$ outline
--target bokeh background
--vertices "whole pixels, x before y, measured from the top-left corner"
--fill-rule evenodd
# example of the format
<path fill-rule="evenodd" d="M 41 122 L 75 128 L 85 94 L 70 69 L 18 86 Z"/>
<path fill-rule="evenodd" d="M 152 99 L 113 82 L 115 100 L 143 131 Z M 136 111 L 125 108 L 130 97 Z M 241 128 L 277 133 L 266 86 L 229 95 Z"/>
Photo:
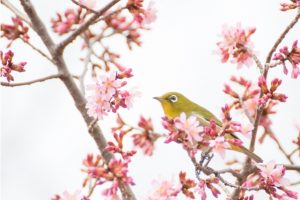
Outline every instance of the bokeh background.
<path fill-rule="evenodd" d="M 259 73 L 255 65 L 237 70 L 235 64 L 220 64 L 220 57 L 213 53 L 216 48 L 216 42 L 220 40 L 219 35 L 224 24 L 234 25 L 239 22 L 245 27 L 256 27 L 257 31 L 252 37 L 259 59 L 263 60 L 281 32 L 293 18 L 295 11 L 285 12 L 279 11 L 279 4 L 285 0 L 251 1 L 230 0 L 224 1 L 178 1 L 156 0 L 158 17 L 151 30 L 143 33 L 142 40 L 142 48 L 136 47 L 130 52 L 123 41 L 119 40 L 111 43 L 110 47 L 122 55 L 121 62 L 124 66 L 132 67 L 135 75 L 129 82 L 129 87 L 137 87 L 142 94 L 131 110 L 122 110 L 121 114 L 128 123 L 135 125 L 141 115 L 152 118 L 156 131 L 164 132 L 161 123 L 162 111 L 159 105 L 152 97 L 171 91 L 178 91 L 220 116 L 220 108 L 230 100 L 222 91 L 224 83 L 228 82 L 231 75 L 240 75 L 256 81 Z M 85 175 L 80 171 L 82 161 L 88 153 L 97 153 L 97 148 L 87 131 L 85 124 L 63 84 L 57 79 L 28 86 L 9 88 L 1 88 L 1 110 L 0 114 L 1 130 L 1 199 L 9 200 L 22 199 L 48 199 L 67 190 L 72 192 L 80 188 Z M 194 169 L 186 155 L 177 144 L 164 144 L 161 139 L 157 144 L 153 157 L 146 157 L 139 152 L 130 166 L 130 173 L 137 184 L 133 188 L 139 199 L 143 199 L 151 189 L 152 179 L 177 179 L 178 171 L 187 171 L 190 177 L 194 177 Z M 300 123 L 300 95 L 299 91 L 300 79 L 296 80 L 284 75 L 280 66 L 270 71 L 270 78 L 275 77 L 283 79 L 283 83 L 279 90 L 289 97 L 287 103 L 277 106 L 278 115 L 273 116 L 273 128 L 287 151 L 293 150 L 291 140 L 298 135 L 294 124 Z M 25 73 L 15 74 L 15 82 L 25 81 L 56 73 L 56 68 L 18 40 L 11 48 L 15 53 L 15 61 L 28 61 Z M 49 21 L 57 12 L 62 12 L 69 7 L 76 7 L 69 1 L 43 1 L 33 0 L 36 9 L 57 43 L 62 39 L 52 32 Z M 64 56 L 68 66 L 74 74 L 79 73 L 83 66 L 80 58 L 86 54 L 80 50 L 81 42 L 77 41 L 67 48 Z M 275 160 L 280 163 L 287 163 L 274 142 L 267 138 L 263 146 L 257 145 L 257 153 L 265 160 Z M 111 115 L 99 122 L 107 138 L 111 138 L 110 127 L 115 124 L 115 115 Z M 295 39 L 299 39 L 300 27 L 298 23 L 281 45 L 291 45 Z M 1 23 L 10 21 L 11 14 L 2 4 L 0 9 Z M 45 49 L 34 33 L 30 31 L 31 41 L 41 48 Z M 217 154 L 211 166 L 222 166 L 224 162 Z M 243 156 L 227 152 L 226 159 L 238 158 L 242 160 Z M 287 172 L 287 177 L 294 181 L 300 176 L 293 172 Z M 8 42 L 1 37 L 0 49 L 4 51 Z M 18 0 L 10 0 L 16 7 L 22 9 Z M 100 195 L 96 198 L 100 191 L 96 191 L 94 198 L 101 199 Z M 97 5 L 101 7 L 106 1 L 99 1 Z M 300 186 L 292 188 L 300 192 Z M 247 139 L 241 138 L 247 143 Z"/>

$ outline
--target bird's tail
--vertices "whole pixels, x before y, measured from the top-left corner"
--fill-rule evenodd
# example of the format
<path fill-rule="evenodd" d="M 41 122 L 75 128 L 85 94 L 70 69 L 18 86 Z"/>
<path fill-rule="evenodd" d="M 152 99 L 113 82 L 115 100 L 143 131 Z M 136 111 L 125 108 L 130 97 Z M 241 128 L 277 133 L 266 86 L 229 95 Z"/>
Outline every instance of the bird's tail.
<path fill-rule="evenodd" d="M 248 156 L 252 159 L 259 163 L 262 163 L 263 161 L 260 157 L 246 148 L 242 146 L 233 146 L 232 144 L 231 149 L 232 150 L 237 151 L 243 153 Z"/>

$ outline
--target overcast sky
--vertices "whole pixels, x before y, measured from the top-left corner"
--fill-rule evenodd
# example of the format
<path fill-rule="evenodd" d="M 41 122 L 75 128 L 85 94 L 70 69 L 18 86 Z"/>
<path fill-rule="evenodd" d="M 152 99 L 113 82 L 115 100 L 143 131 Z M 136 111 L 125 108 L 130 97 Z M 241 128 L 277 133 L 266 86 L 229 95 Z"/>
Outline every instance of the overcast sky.
<path fill-rule="evenodd" d="M 110 46 L 122 55 L 121 63 L 133 68 L 135 76 L 129 81 L 129 86 L 138 88 L 142 95 L 130 111 L 124 110 L 120 113 L 129 123 L 136 124 L 141 114 L 152 118 L 156 130 L 163 132 L 161 124 L 162 111 L 159 104 L 151 98 L 169 91 L 178 91 L 212 111 L 216 116 L 220 116 L 220 108 L 230 100 L 222 91 L 224 83 L 228 82 L 231 75 L 240 75 L 253 80 L 257 79 L 259 72 L 255 66 L 238 70 L 231 63 L 221 64 L 218 55 L 213 55 L 223 24 L 234 25 L 239 22 L 245 27 L 256 27 L 257 31 L 252 37 L 259 59 L 263 60 L 281 32 L 293 18 L 295 11 L 283 13 L 279 11 L 279 3 L 285 0 L 251 1 L 230 0 L 216 1 L 175 1 L 159 0 L 155 2 L 159 14 L 157 20 L 152 26 L 152 30 L 144 33 L 142 37 L 142 48 L 135 47 L 132 52 L 127 51 L 125 44 L 114 43 Z M 15 88 L 0 88 L 1 94 L 1 181 L 2 199 L 8 200 L 23 199 L 49 199 L 57 193 L 61 193 L 65 190 L 72 192 L 81 187 L 84 176 L 80 171 L 82 160 L 89 153 L 97 153 L 96 145 L 87 132 L 85 124 L 63 84 L 58 79 L 37 84 Z M 186 155 L 177 144 L 165 144 L 160 140 L 152 157 L 143 157 L 140 152 L 133 160 L 129 170 L 136 183 L 133 189 L 141 200 L 147 193 L 153 179 L 163 177 L 167 179 L 176 178 L 179 171 L 187 171 L 190 177 L 194 177 L 194 169 Z M 296 137 L 295 123 L 300 123 L 300 96 L 299 89 L 300 79 L 294 80 L 282 73 L 282 69 L 278 67 L 270 72 L 270 78 L 278 77 L 284 80 L 280 90 L 289 97 L 287 103 L 277 106 L 278 114 L 273 117 L 273 128 L 288 151 L 292 150 L 291 140 Z M 11 48 L 15 53 L 15 61 L 28 61 L 25 73 L 15 75 L 15 82 L 25 81 L 56 73 L 56 68 L 18 40 Z M 71 1 L 43 1 L 33 0 L 34 6 L 50 32 L 50 18 L 72 6 Z M 287 163 L 273 142 L 267 137 L 265 145 L 257 147 L 257 153 L 265 160 L 275 160 L 280 163 Z M 70 69 L 75 74 L 81 71 L 82 65 L 79 58 L 85 55 L 80 49 L 80 43 L 76 43 L 65 52 L 65 58 Z M 299 39 L 300 27 L 298 23 L 281 45 L 291 45 L 295 39 Z M 107 137 L 110 137 L 110 128 L 114 123 L 114 114 L 99 123 Z M 10 21 L 11 13 L 1 5 L 1 23 Z M 44 48 L 40 40 L 30 31 L 32 42 L 41 48 Z M 217 154 L 211 166 L 222 166 L 223 160 Z M 244 157 L 228 152 L 225 159 Z M 1 38 L 0 49 L 4 50 L 7 42 Z M 295 173 L 287 172 L 287 176 L 293 181 Z M 13 0 L 12 4 L 21 9 L 19 1 Z M 61 39 L 52 33 L 58 43 Z M 300 186 L 293 189 L 300 191 Z"/>

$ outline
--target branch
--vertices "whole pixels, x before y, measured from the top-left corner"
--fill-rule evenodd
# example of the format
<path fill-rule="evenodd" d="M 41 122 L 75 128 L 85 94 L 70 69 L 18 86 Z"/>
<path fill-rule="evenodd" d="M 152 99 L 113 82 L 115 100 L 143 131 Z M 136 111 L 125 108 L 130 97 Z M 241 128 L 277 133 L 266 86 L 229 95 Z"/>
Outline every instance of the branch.
<path fill-rule="evenodd" d="M 266 64 L 269 63 L 270 63 L 273 53 L 275 52 L 277 48 L 283 40 L 287 34 L 294 26 L 298 21 L 300 17 L 300 13 L 299 11 L 295 17 L 285 29 L 281 34 L 278 39 L 277 39 L 275 43 L 268 54 L 265 62 Z"/>
<path fill-rule="evenodd" d="M 300 166 L 298 165 L 289 165 L 285 164 L 283 165 L 286 169 L 287 170 L 294 170 L 298 172 L 300 172 Z"/>
<path fill-rule="evenodd" d="M 72 2 L 82 8 L 87 10 L 88 11 L 92 13 L 97 14 L 98 12 L 94 10 L 89 8 L 86 6 L 75 0 L 71 0 Z"/>
<path fill-rule="evenodd" d="M 24 43 L 28 45 L 34 50 L 40 54 L 40 55 L 44 57 L 49 61 L 54 64 L 55 64 L 52 59 L 41 50 L 40 49 L 36 47 L 28 41 L 29 42 L 25 42 L 24 40 Z"/>
<path fill-rule="evenodd" d="M 1 84 L 2 86 L 11 87 L 21 86 L 30 85 L 35 83 L 42 82 L 52 79 L 60 78 L 61 75 L 59 74 L 54 74 L 56 75 L 51 75 L 41 78 L 30 81 L 17 83 L 1 82 Z"/>
<path fill-rule="evenodd" d="M 58 44 L 57 48 L 56 50 L 58 54 L 61 54 L 66 46 L 74 40 L 81 34 L 86 30 L 87 30 L 90 25 L 91 25 L 102 15 L 113 6 L 121 0 L 113 0 L 100 10 L 96 12 L 98 13 L 94 15 L 83 24 L 76 30 L 64 40 Z"/>
<path fill-rule="evenodd" d="M 30 0 L 20 0 L 21 3 L 24 9 L 31 21 L 34 29 L 42 40 L 48 49 L 53 59 L 60 74 L 61 74 L 60 79 L 65 85 L 73 99 L 76 107 L 81 114 L 85 122 L 87 127 L 91 124 L 94 119 L 87 114 L 86 103 L 85 97 L 81 94 L 80 90 L 77 86 L 72 77 L 68 69 L 61 53 L 63 48 L 74 39 L 89 26 L 89 24 L 93 22 L 93 17 L 83 26 L 73 33 L 73 36 L 68 38 L 67 43 L 64 43 L 60 50 L 58 47 L 57 49 L 52 39 L 46 29 L 43 23 L 37 14 Z M 91 132 L 88 132 L 94 140 L 97 145 L 99 150 L 105 161 L 107 165 L 110 160 L 114 158 L 113 154 L 105 149 L 107 143 L 102 131 L 99 126 L 95 124 Z M 136 200 L 135 196 L 130 187 L 125 183 L 118 178 L 119 188 L 122 194 L 124 200 Z M 114 0 L 104 8 L 102 10 L 103 13 L 120 0 Z M 75 32 L 79 34 L 74 35 Z M 101 14 L 99 11 L 99 17 Z M 95 14 L 94 18 L 97 18 Z"/>

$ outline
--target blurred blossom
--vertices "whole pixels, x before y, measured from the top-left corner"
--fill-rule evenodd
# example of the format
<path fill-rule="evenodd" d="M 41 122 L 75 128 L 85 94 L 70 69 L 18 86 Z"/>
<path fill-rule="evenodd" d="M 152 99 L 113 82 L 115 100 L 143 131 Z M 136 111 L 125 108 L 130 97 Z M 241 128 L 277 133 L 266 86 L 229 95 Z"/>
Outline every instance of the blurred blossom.
<path fill-rule="evenodd" d="M 298 7 L 300 7 L 300 1 L 298 0 L 293 0 L 289 1 L 289 3 L 280 3 L 281 8 L 279 9 L 282 11 L 286 11 L 290 10 L 295 9 Z"/>
<path fill-rule="evenodd" d="M 289 184 L 289 180 L 284 177 L 285 173 L 285 167 L 282 166 L 284 165 L 278 165 L 274 162 L 276 161 L 270 161 L 270 162 L 266 164 L 262 164 L 260 163 L 256 165 L 260 172 L 259 172 L 262 177 L 267 184 L 272 185 L 274 185 L 278 187 L 281 186 L 285 186 Z"/>
<path fill-rule="evenodd" d="M 209 146 L 213 148 L 213 152 L 220 154 L 220 155 L 224 160 L 225 156 L 225 149 L 230 147 L 230 145 L 223 136 L 221 136 L 217 137 L 217 138 L 213 140 L 209 140 Z"/>
<path fill-rule="evenodd" d="M 9 48 L 13 41 L 19 38 L 23 40 L 24 42 L 28 42 L 29 40 L 28 30 L 29 30 L 27 26 L 25 26 L 20 18 L 16 17 L 12 17 L 12 20 L 13 24 L 1 24 L 0 27 L 2 29 L 0 29 L 2 33 L 0 37 L 4 37 L 11 41 L 7 46 Z"/>
<path fill-rule="evenodd" d="M 299 76 L 300 72 L 300 47 L 298 47 L 298 42 L 296 39 L 293 44 L 291 50 L 290 49 L 289 51 L 287 46 L 282 47 L 284 48 L 279 49 L 279 52 L 274 54 L 273 60 L 277 60 L 281 61 L 283 66 L 283 70 L 284 74 L 288 74 L 288 70 L 285 62 L 288 61 L 292 66 L 292 70 L 291 77 L 296 79 Z"/>
<path fill-rule="evenodd" d="M 176 183 L 172 180 L 155 180 L 152 182 L 153 186 L 153 191 L 147 198 L 147 200 L 175 200 L 177 199 L 177 195 L 180 193 L 181 189 L 181 184 L 177 183 Z"/>
<path fill-rule="evenodd" d="M 61 199 L 62 200 L 81 200 L 81 192 L 80 190 L 76 190 L 74 193 L 70 193 L 67 191 L 63 192 Z"/>
<path fill-rule="evenodd" d="M 200 135 L 201 132 L 203 132 L 203 127 L 202 127 L 197 119 L 197 117 L 192 115 L 192 116 L 187 117 L 185 113 L 181 113 L 179 117 L 175 118 L 175 127 L 179 130 L 185 132 L 187 136 L 189 141 L 192 142 L 196 141 L 197 142 L 202 140 L 203 139 Z"/>
<path fill-rule="evenodd" d="M 131 106 L 133 97 L 130 92 L 121 89 L 128 83 L 123 80 L 118 77 L 117 72 L 111 72 L 110 74 L 102 76 L 95 80 L 95 82 L 93 85 L 89 85 L 87 89 L 91 91 L 91 95 L 87 96 L 88 101 L 86 107 L 87 107 L 89 116 L 95 117 L 96 118 L 101 119 L 110 112 L 115 112 L 120 108 L 118 107 L 128 108 L 128 106 Z"/>
<path fill-rule="evenodd" d="M 144 24 L 150 24 L 154 22 L 157 18 L 157 9 L 155 7 L 155 3 L 154 1 L 150 1 L 146 10 L 144 10 L 144 14 L 145 18 L 144 20 Z"/>
<path fill-rule="evenodd" d="M 189 189 L 196 187 L 196 184 L 194 180 L 186 178 L 186 173 L 184 172 L 180 172 L 179 175 L 180 182 L 182 186 L 181 189 L 182 193 L 187 197 L 193 199 L 195 199 L 194 192 Z"/>
<path fill-rule="evenodd" d="M 253 63 L 252 56 L 253 44 L 250 40 L 250 36 L 254 33 L 256 29 L 254 28 L 249 28 L 245 29 L 240 26 L 242 25 L 238 23 L 235 27 L 231 26 L 224 26 L 222 32 L 222 38 L 223 40 L 217 43 L 218 48 L 219 46 L 218 52 L 221 56 L 222 57 L 221 61 L 224 63 L 228 61 L 229 60 L 229 58 L 232 63 L 236 63 L 238 67 L 239 68 L 244 65 L 249 66 Z"/>

